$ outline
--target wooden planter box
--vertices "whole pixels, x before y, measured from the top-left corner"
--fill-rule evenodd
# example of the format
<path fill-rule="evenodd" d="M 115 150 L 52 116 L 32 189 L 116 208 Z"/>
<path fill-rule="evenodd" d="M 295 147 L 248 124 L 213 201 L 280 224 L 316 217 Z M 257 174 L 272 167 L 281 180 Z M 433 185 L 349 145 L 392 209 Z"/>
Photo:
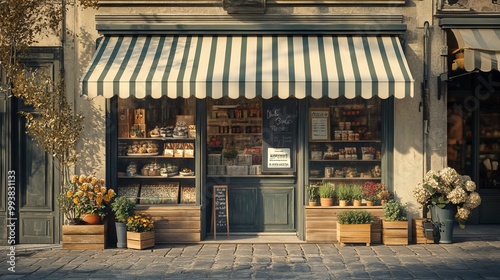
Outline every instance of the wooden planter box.
<path fill-rule="evenodd" d="M 412 233 L 413 243 L 418 244 L 432 244 L 434 243 L 434 239 L 433 237 L 427 238 L 424 236 L 424 231 L 422 223 L 425 220 L 422 218 L 415 218 L 413 219 L 412 220 Z"/>
<path fill-rule="evenodd" d="M 383 244 L 388 245 L 408 245 L 408 221 L 387 221 L 383 220 L 382 223 L 383 229 L 382 233 L 383 239 Z"/>
<path fill-rule="evenodd" d="M 82 250 L 105 249 L 107 230 L 107 223 L 101 225 L 62 225 L 62 248 L 65 249 Z"/>
<path fill-rule="evenodd" d="M 341 246 L 345 246 L 345 243 L 366 243 L 366 246 L 370 246 L 371 240 L 371 224 L 339 224 L 337 221 L 337 239 Z"/>
<path fill-rule="evenodd" d="M 155 232 L 153 231 L 136 233 L 138 232 L 131 232 L 127 231 L 127 248 L 134 249 L 140 249 L 138 250 L 154 247 L 155 243 Z"/>

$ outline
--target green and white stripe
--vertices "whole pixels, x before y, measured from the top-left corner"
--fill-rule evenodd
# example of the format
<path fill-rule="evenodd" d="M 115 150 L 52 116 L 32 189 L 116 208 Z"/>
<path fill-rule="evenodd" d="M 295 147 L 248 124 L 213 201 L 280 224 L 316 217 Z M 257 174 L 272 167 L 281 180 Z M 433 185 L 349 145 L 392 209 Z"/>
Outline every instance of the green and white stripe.
<path fill-rule="evenodd" d="M 156 99 L 165 96 L 172 98 L 180 97 L 219 98 L 226 96 L 232 98 L 261 96 L 266 99 L 276 96 L 283 99 L 293 96 L 300 99 L 310 96 L 314 98 L 328 97 L 335 98 L 342 96 L 353 98 L 359 96 L 368 99 L 374 96 L 385 98 L 392 96 L 399 98 L 413 96 L 414 82 L 398 38 L 394 36 L 343 36 L 325 35 L 315 36 L 281 35 L 190 36 L 142 36 L 106 36 L 100 44 L 90 65 L 82 79 L 82 93 L 90 97 L 101 96 L 108 98 L 116 95 L 125 98 L 131 96 L 142 98 L 149 95 Z"/>
<path fill-rule="evenodd" d="M 470 72 L 476 70 L 480 70 L 486 72 L 493 70 L 500 70 L 499 66 L 500 56 L 500 29 L 452 29 L 453 32 L 456 38 L 460 49 L 464 49 L 464 64 L 465 70 Z"/>

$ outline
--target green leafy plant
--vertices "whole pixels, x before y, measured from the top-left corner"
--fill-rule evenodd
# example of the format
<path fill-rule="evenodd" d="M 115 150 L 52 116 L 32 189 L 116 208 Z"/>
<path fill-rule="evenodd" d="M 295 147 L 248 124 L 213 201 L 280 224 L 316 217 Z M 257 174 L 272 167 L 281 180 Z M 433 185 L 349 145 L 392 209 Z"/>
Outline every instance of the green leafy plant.
<path fill-rule="evenodd" d="M 404 205 L 398 201 L 393 200 L 389 200 L 385 205 L 383 209 L 384 213 L 384 219 L 388 221 L 405 221 L 407 220 L 406 213 L 406 209 L 405 205 Z"/>
<path fill-rule="evenodd" d="M 336 192 L 335 194 L 339 200 L 351 201 L 352 199 L 352 195 L 351 188 L 349 185 L 343 184 L 341 184 L 337 186 L 335 190 Z"/>
<path fill-rule="evenodd" d="M 351 193 L 352 191 L 351 197 L 352 195 L 352 200 L 362 200 L 364 196 L 363 193 L 363 191 L 361 185 L 352 185 L 351 188 Z"/>
<path fill-rule="evenodd" d="M 369 224 L 373 222 L 373 217 L 368 211 L 364 210 L 350 210 L 346 211 L 342 211 L 337 214 L 337 220 L 339 224 Z"/>
<path fill-rule="evenodd" d="M 308 197 L 309 201 L 317 201 L 317 200 L 319 197 L 319 193 L 318 186 L 311 186 L 307 188 Z"/>
<path fill-rule="evenodd" d="M 129 216 L 133 215 L 134 214 L 135 204 L 134 202 L 123 196 L 119 196 L 115 198 L 111 204 L 111 209 L 113 212 L 115 216 L 115 218 L 117 222 L 126 223 Z"/>
<path fill-rule="evenodd" d="M 335 190 L 331 183 L 327 182 L 323 182 L 323 183 L 319 188 L 319 194 L 320 198 L 331 198 L 334 196 L 335 192 Z"/>
<path fill-rule="evenodd" d="M 234 148 L 230 148 L 223 151 L 222 154 L 225 159 L 235 159 L 238 155 L 238 151 Z"/>

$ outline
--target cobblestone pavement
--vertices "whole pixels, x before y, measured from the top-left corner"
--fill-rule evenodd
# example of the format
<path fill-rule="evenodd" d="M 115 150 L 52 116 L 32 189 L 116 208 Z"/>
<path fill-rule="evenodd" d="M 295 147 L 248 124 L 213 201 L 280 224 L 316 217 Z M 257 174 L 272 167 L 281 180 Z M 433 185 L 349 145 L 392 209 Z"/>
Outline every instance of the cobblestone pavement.
<path fill-rule="evenodd" d="M 0 279 L 500 279 L 500 235 L 489 235 L 488 238 L 454 238 L 454 244 L 413 244 L 406 246 L 387 246 L 375 243 L 371 246 L 351 245 L 341 247 L 337 244 L 313 244 L 309 243 L 291 244 L 222 244 L 156 245 L 154 249 L 141 250 L 123 249 L 88 250 L 62 250 L 59 245 L 44 249 L 36 248 L 16 249 L 15 264 L 15 272 L 9 271 L 8 259 L 0 264 Z M 0 246 L 3 260 L 9 253 L 6 246 Z"/>

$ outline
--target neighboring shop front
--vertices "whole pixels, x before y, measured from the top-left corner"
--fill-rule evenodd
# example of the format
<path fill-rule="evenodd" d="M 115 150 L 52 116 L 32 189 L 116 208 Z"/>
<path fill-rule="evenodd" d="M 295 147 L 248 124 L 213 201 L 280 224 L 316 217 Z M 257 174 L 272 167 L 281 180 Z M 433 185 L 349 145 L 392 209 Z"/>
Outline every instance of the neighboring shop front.
<path fill-rule="evenodd" d="M 156 230 L 157 242 L 195 241 L 204 240 L 214 227 L 212 212 L 213 185 L 228 187 L 229 232 L 266 232 L 295 233 L 304 240 L 304 207 L 307 203 L 306 187 L 324 180 L 348 184 L 371 180 L 392 186 L 394 113 L 394 100 L 413 96 L 413 81 L 400 40 L 407 31 L 401 17 L 378 16 L 375 29 L 372 16 L 359 17 L 356 24 L 338 25 L 339 18 L 320 16 L 306 24 L 300 23 L 300 17 L 263 16 L 259 19 L 236 20 L 230 17 L 219 16 L 217 26 L 162 23 L 142 28 L 149 20 L 148 16 L 127 16 L 126 24 L 120 16 L 96 16 L 98 31 L 104 36 L 82 81 L 83 94 L 92 97 L 101 95 L 107 98 L 107 134 L 106 153 L 108 182 L 122 194 L 138 199 L 138 209 L 149 212 L 158 219 Z M 210 22 L 208 16 L 199 18 L 200 22 Z"/>
<path fill-rule="evenodd" d="M 472 218 L 472 222 L 483 224 L 500 223 L 500 219 L 498 215 L 500 208 L 500 174 L 498 170 L 498 163 L 500 159 L 500 114 L 498 108 L 500 108 L 500 74 L 499 70 L 500 52 L 500 16 L 491 14 L 474 14 L 467 17 L 449 16 L 440 19 L 440 26 L 447 32 L 448 58 L 449 71 L 442 81 L 446 81 L 448 134 L 447 144 L 448 150 L 448 165 L 457 169 L 459 173 L 468 175 L 476 182 L 482 201 L 478 210 Z"/>

